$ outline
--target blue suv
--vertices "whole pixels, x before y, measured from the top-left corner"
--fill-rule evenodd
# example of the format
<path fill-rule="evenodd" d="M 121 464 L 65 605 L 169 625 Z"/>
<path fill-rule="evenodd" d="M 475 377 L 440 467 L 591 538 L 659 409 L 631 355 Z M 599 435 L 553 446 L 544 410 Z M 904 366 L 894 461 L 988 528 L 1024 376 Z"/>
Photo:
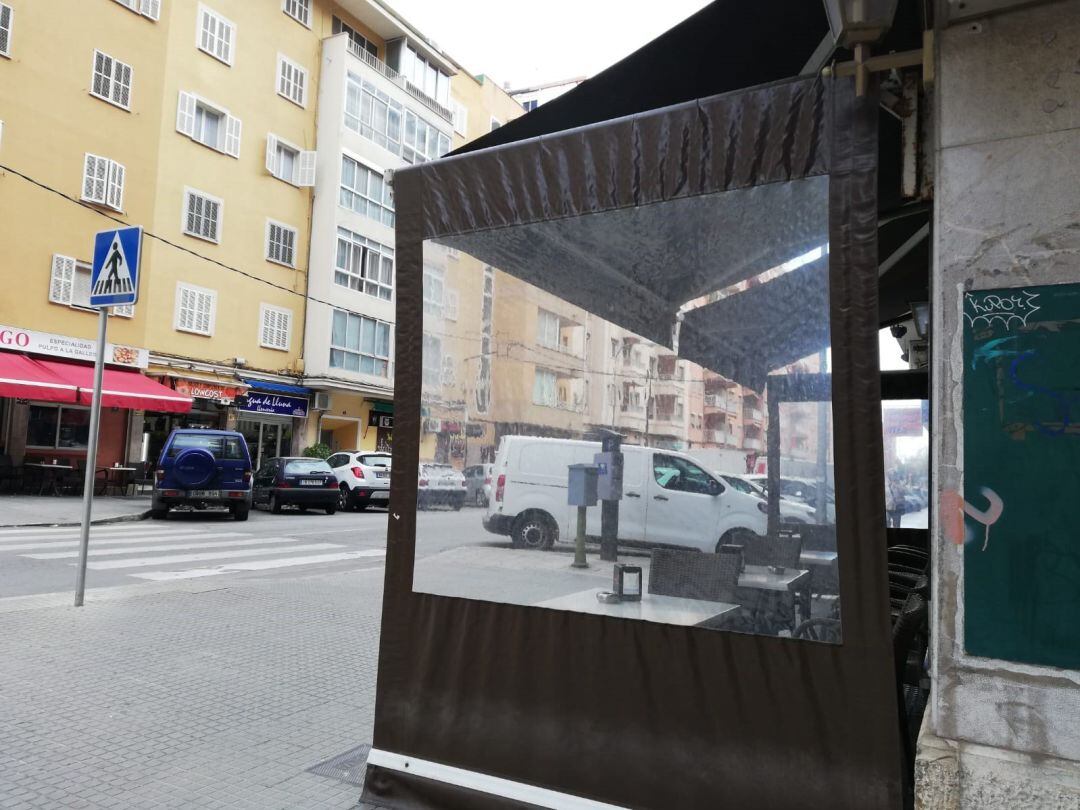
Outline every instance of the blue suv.
<path fill-rule="evenodd" d="M 161 453 L 155 473 L 151 515 L 154 519 L 165 519 L 171 506 L 188 506 L 195 509 L 226 506 L 237 521 L 247 520 L 252 501 L 252 467 L 248 447 L 242 434 L 231 431 L 187 429 L 176 429 L 169 436 Z"/>

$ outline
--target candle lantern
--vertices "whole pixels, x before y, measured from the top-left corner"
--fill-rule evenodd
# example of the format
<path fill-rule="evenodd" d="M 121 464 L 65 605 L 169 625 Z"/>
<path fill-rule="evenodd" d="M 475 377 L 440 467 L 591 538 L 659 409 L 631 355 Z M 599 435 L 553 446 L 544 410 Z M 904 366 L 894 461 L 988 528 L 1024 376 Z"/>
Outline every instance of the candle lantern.
<path fill-rule="evenodd" d="M 642 594 L 642 568 L 636 565 L 618 563 L 613 568 L 613 591 L 623 601 L 640 601 Z"/>

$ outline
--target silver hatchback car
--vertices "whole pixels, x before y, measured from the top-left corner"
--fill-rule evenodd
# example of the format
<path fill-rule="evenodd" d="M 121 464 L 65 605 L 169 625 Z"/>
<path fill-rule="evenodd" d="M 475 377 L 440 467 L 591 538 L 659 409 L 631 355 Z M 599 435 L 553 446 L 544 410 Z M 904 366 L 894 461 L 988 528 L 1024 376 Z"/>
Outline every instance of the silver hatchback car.
<path fill-rule="evenodd" d="M 490 503 L 492 492 L 492 471 L 494 465 L 489 463 L 467 467 L 464 471 L 466 482 L 466 502 L 480 507 L 485 507 Z"/>

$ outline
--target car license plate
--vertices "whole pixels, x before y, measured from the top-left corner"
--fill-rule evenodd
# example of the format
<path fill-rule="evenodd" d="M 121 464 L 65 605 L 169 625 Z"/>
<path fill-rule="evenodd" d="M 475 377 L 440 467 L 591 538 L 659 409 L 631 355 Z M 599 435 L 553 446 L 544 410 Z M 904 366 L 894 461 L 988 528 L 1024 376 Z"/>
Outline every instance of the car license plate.
<path fill-rule="evenodd" d="M 189 497 L 198 498 L 221 498 L 221 490 L 191 490 L 187 493 Z"/>
<path fill-rule="evenodd" d="M 373 491 L 370 497 L 373 499 L 388 499 L 389 493 L 388 491 Z"/>
<path fill-rule="evenodd" d="M 324 481 L 317 479 L 301 479 L 300 483 L 302 487 L 303 486 L 324 486 Z"/>
<path fill-rule="evenodd" d="M 376 471 L 375 475 L 377 479 L 382 479 L 389 478 L 390 473 L 386 471 Z"/>

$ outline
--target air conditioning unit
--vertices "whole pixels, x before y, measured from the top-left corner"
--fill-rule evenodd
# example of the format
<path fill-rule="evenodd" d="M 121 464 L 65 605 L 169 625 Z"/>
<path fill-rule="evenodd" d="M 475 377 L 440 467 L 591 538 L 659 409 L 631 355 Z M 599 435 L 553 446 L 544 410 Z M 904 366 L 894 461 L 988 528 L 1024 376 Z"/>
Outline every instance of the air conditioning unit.
<path fill-rule="evenodd" d="M 331 402 L 330 393 L 328 392 L 316 391 L 314 399 L 314 409 L 317 410 L 328 411 L 331 407 Z"/>

